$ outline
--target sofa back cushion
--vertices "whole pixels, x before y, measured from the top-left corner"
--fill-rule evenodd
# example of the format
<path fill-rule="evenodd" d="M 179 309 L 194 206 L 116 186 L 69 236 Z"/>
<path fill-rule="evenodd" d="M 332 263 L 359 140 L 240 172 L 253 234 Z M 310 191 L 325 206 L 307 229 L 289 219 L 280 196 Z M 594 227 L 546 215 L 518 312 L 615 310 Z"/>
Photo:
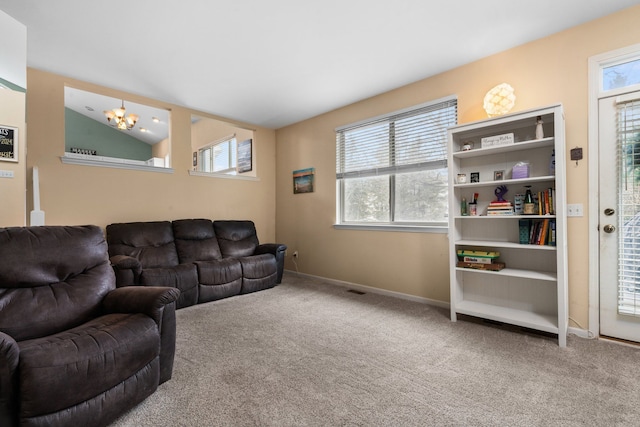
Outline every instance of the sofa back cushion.
<path fill-rule="evenodd" d="M 214 232 L 212 221 L 207 219 L 184 219 L 172 221 L 173 230 L 178 257 L 181 263 L 188 263 L 196 261 L 204 261 L 219 260 L 223 258 Z"/>
<path fill-rule="evenodd" d="M 155 222 L 143 222 L 117 223 L 108 225 L 106 229 L 107 240 L 110 256 L 121 255 L 131 256 L 139 260 L 143 269 L 150 268 L 171 267 L 180 264 L 176 249 L 171 222 L 167 221 L 157 221 Z"/>
<path fill-rule="evenodd" d="M 239 221 L 233 220 L 218 220 L 213 223 L 216 237 L 223 257 L 240 257 L 253 255 L 259 243 L 256 230 L 255 225 L 252 221 L 244 220 Z"/>
<path fill-rule="evenodd" d="M 40 227 L 22 227 L 0 228 L 0 330 L 18 341 L 50 335 L 79 325 L 102 314 L 101 303 L 105 295 L 115 288 L 115 277 L 108 259 L 107 246 L 101 229 L 95 226 L 44 226 Z"/>

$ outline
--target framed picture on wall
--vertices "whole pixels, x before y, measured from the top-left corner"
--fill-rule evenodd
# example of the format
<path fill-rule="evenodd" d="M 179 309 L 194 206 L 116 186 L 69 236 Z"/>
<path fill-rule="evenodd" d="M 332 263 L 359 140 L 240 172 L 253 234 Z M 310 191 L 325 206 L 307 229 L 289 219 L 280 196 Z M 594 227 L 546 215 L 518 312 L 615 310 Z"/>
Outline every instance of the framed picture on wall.
<path fill-rule="evenodd" d="M 309 193 L 314 191 L 314 182 L 315 168 L 307 168 L 293 171 L 293 190 L 294 194 L 305 193 Z"/>
<path fill-rule="evenodd" d="M 0 160 L 5 161 L 18 162 L 18 129 L 14 127 L 8 126 L 0 125 Z"/>

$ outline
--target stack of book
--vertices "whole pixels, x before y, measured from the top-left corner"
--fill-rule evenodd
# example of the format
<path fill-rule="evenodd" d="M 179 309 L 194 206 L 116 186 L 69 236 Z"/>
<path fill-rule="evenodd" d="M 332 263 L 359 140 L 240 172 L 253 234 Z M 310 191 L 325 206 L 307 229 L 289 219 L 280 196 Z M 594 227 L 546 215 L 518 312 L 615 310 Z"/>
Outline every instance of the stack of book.
<path fill-rule="evenodd" d="M 510 201 L 493 201 L 488 204 L 487 210 L 487 216 L 500 215 L 514 215 L 514 207 Z"/>
<path fill-rule="evenodd" d="M 487 252 L 483 251 L 465 250 L 457 250 L 458 261 L 456 265 L 457 267 L 477 269 L 485 270 L 498 271 L 504 269 L 506 264 L 496 261 L 501 254 L 496 251 L 491 251 Z"/>

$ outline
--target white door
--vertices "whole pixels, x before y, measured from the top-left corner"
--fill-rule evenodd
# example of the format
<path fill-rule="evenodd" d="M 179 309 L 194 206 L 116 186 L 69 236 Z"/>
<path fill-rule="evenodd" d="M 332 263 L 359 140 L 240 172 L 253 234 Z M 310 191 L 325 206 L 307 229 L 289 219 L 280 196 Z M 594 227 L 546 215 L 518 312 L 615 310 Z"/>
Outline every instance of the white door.
<path fill-rule="evenodd" d="M 599 102 L 599 198 L 600 284 L 600 335 L 640 342 L 640 92 L 616 97 L 603 98 Z"/>

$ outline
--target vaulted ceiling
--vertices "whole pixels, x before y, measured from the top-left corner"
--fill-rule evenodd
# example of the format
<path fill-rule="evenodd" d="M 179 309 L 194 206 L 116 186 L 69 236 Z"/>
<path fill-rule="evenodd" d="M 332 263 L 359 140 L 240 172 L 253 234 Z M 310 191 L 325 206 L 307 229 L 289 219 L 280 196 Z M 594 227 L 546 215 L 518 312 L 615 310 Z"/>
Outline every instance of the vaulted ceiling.
<path fill-rule="evenodd" d="M 110 3 L 81 0 L 0 0 L 0 9 L 27 26 L 28 48 L 27 60 L 30 67 L 269 128 L 278 128 L 425 78 L 487 56 L 640 3 L 636 0 L 458 0 L 444 1 L 422 0 L 180 0 L 144 0 Z"/>

